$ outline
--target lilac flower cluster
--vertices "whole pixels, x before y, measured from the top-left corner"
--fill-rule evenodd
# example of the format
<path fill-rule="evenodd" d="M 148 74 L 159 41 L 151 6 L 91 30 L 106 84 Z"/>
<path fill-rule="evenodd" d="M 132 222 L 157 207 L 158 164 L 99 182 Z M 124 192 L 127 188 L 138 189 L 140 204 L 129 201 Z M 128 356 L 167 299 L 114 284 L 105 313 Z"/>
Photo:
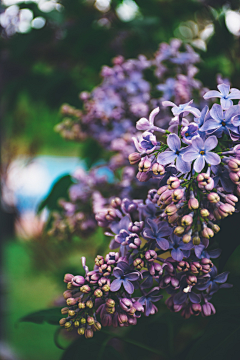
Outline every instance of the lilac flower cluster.
<path fill-rule="evenodd" d="M 232 287 L 226 283 L 229 272 L 219 274 L 211 259 L 219 257 L 221 250 L 214 246 L 214 234 L 220 230 L 219 221 L 235 212 L 240 192 L 240 105 L 233 105 L 232 99 L 240 99 L 240 92 L 223 84 L 218 87 L 225 98 L 221 105 L 214 104 L 210 110 L 205 106 L 201 112 L 189 102 L 178 106 L 168 101 L 163 102 L 163 106 L 171 106 L 174 119 L 166 130 L 154 125 L 154 119 L 160 110 L 156 107 L 148 118 L 141 118 L 136 125 L 137 129 L 144 131 L 142 135 L 133 139 L 138 152 L 129 156 L 131 163 L 138 163 L 138 170 L 137 178 L 142 182 L 154 177 L 158 179 L 159 186 L 149 190 L 146 201 L 115 198 L 108 209 L 101 210 L 96 216 L 98 225 L 107 229 L 105 234 L 111 237 L 109 253 L 104 257 L 98 255 L 95 260 L 95 268 L 90 272 L 83 259 L 85 277 L 67 274 L 64 280 L 67 284 L 67 290 L 64 294 L 67 304 L 61 311 L 68 316 L 60 320 L 60 324 L 69 330 L 76 328 L 79 334 L 89 338 L 93 336 L 93 332 L 104 326 L 122 327 L 136 324 L 138 318 L 155 314 L 158 310 L 156 303 L 164 297 L 167 308 L 173 312 L 180 312 L 185 319 L 196 315 L 208 316 L 215 314 L 216 310 L 211 302 L 212 297 L 219 289 Z M 216 96 L 216 92 L 208 91 L 204 97 Z M 159 140 L 155 134 L 160 134 Z"/>
<path fill-rule="evenodd" d="M 61 201 L 62 212 L 53 213 L 54 220 L 49 234 L 61 238 L 70 237 L 74 234 L 84 237 L 96 228 L 96 224 L 93 213 L 97 213 L 100 207 L 107 208 L 115 196 L 134 198 L 140 193 L 137 189 L 145 188 L 145 194 L 157 181 L 152 179 L 153 185 L 140 184 L 135 178 L 133 167 L 129 167 L 128 156 L 135 151 L 132 136 L 138 136 L 140 130 L 134 126 L 138 118 L 147 116 L 150 110 L 157 106 L 164 100 L 172 100 L 176 102 L 189 101 L 194 91 L 198 97 L 197 101 L 201 101 L 201 96 L 204 92 L 202 85 L 194 77 L 198 70 L 193 64 L 199 61 L 199 57 L 190 46 L 183 47 L 181 41 L 174 39 L 170 44 L 162 43 L 152 60 L 141 55 L 136 59 L 125 60 L 121 55 L 113 59 L 113 67 L 104 66 L 101 74 L 103 79 L 101 84 L 90 93 L 84 92 L 79 95 L 84 105 L 82 110 L 76 109 L 66 104 L 62 106 L 62 113 L 65 117 L 62 123 L 57 125 L 56 129 L 65 139 L 81 141 L 92 138 L 111 155 L 108 165 L 115 177 L 112 193 L 105 194 L 103 189 L 107 187 L 107 180 L 98 177 L 98 172 L 94 169 L 87 173 L 82 170 L 74 177 L 75 184 L 70 188 L 70 202 Z M 152 98 L 151 93 L 156 90 L 151 83 L 147 80 L 145 75 L 146 71 L 154 73 L 160 97 Z M 146 152 L 149 145 L 151 151 L 151 135 L 152 130 L 158 131 L 158 127 L 149 125 L 150 135 L 146 134 L 145 142 L 141 143 Z M 167 110 L 164 110 L 154 123 L 161 123 L 161 126 L 167 126 Z M 117 180 L 116 173 L 121 168 L 122 180 Z"/>

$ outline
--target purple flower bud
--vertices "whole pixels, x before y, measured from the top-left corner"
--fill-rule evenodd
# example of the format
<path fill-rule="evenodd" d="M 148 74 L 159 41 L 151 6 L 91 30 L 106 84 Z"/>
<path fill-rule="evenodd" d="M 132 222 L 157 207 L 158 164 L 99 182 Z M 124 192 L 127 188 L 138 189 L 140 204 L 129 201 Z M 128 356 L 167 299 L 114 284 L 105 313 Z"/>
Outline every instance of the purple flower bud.
<path fill-rule="evenodd" d="M 122 313 L 120 313 L 119 315 L 118 313 L 118 318 L 119 324 L 123 324 L 128 322 L 128 316 L 126 314 Z"/>
<path fill-rule="evenodd" d="M 111 201 L 111 206 L 114 208 L 119 209 L 121 208 L 121 204 L 122 202 L 120 198 L 117 197 L 115 198 Z"/>
<path fill-rule="evenodd" d="M 197 284 L 197 277 L 193 275 L 188 275 L 190 276 L 187 276 L 186 280 L 189 285 L 193 286 Z"/>
<path fill-rule="evenodd" d="M 140 182 L 144 182 L 148 181 L 151 177 L 151 173 L 149 172 L 145 173 L 147 172 L 140 172 L 140 170 L 137 174 L 136 178 L 137 176 L 137 178 Z"/>
<path fill-rule="evenodd" d="M 200 304 L 196 303 L 192 303 L 194 304 L 191 304 L 191 311 L 192 315 L 198 316 L 201 312 L 202 309 Z"/>
<path fill-rule="evenodd" d="M 85 278 L 83 276 L 77 275 L 79 276 L 74 276 L 71 280 L 72 285 L 76 286 L 80 286 L 84 285 L 85 281 Z"/>
<path fill-rule="evenodd" d="M 199 208 L 199 203 L 197 199 L 195 198 L 191 198 L 190 200 L 189 198 L 188 204 L 188 208 L 191 210 L 195 210 Z"/>
<path fill-rule="evenodd" d="M 133 165 L 137 163 L 141 160 L 141 155 L 139 153 L 135 152 L 131 154 L 130 154 L 128 158 L 131 165 Z"/>
<path fill-rule="evenodd" d="M 91 284 L 96 284 L 98 281 L 100 277 L 100 274 L 96 271 L 95 270 L 88 272 L 86 275 L 86 280 Z"/>
<path fill-rule="evenodd" d="M 140 318 L 142 313 L 144 312 L 144 307 L 137 301 L 136 300 L 133 304 L 133 306 L 136 310 L 134 314 L 134 317 Z"/>
<path fill-rule="evenodd" d="M 152 167 L 152 170 L 155 175 L 163 175 L 165 173 L 165 169 L 164 166 L 158 163 L 154 163 Z"/>
<path fill-rule="evenodd" d="M 214 304 L 212 304 L 208 302 L 206 302 L 206 303 L 202 305 L 202 316 L 204 317 L 209 316 L 216 313 L 216 311 L 213 305 Z"/>
<path fill-rule="evenodd" d="M 133 305 L 131 300 L 127 298 L 122 298 L 120 301 L 120 306 L 124 311 L 129 312 L 130 312 L 131 309 Z"/>
<path fill-rule="evenodd" d="M 104 327 L 109 326 L 113 325 L 112 324 L 112 315 L 107 313 L 103 313 L 101 316 L 101 322 Z"/>
<path fill-rule="evenodd" d="M 157 258 L 157 254 L 155 250 L 149 250 L 145 252 L 145 256 L 146 260 L 150 262 L 153 261 Z"/>
<path fill-rule="evenodd" d="M 99 272 L 104 276 L 108 276 L 110 275 L 112 270 L 111 266 L 107 264 L 104 264 L 99 267 Z"/>
<path fill-rule="evenodd" d="M 170 189 L 176 189 L 180 186 L 180 182 L 178 178 L 173 176 L 170 176 L 167 181 L 168 187 Z"/>
<path fill-rule="evenodd" d="M 131 248 L 133 249 L 137 249 L 141 245 L 141 241 L 138 235 L 136 234 L 131 234 L 125 239 L 127 240 L 123 242 L 122 245 L 127 245 Z"/>
<path fill-rule="evenodd" d="M 192 262 L 190 266 L 190 269 L 192 273 L 197 274 L 202 270 L 202 267 L 200 263 L 198 262 Z"/>
<path fill-rule="evenodd" d="M 140 233 L 143 229 L 144 225 L 144 221 L 140 221 L 140 222 L 135 221 L 134 223 L 131 222 L 128 227 L 128 230 L 131 232 L 136 233 Z"/>
<path fill-rule="evenodd" d="M 71 281 L 74 276 L 75 275 L 69 274 L 65 274 L 64 278 L 64 282 L 66 283 L 71 282 Z"/>
<path fill-rule="evenodd" d="M 151 263 L 149 270 L 150 274 L 155 278 L 158 279 L 163 272 L 163 270 L 162 266 L 158 263 Z"/>
<path fill-rule="evenodd" d="M 119 253 L 118 252 L 114 253 L 116 252 L 111 252 L 107 254 L 105 258 L 106 263 L 109 265 L 114 264 L 118 261 L 119 257 Z"/>
<path fill-rule="evenodd" d="M 211 260 L 207 258 L 202 258 L 204 259 L 201 259 L 202 272 L 206 274 L 210 272 L 210 271 L 213 266 L 213 264 Z"/>
<path fill-rule="evenodd" d="M 174 312 L 178 312 L 182 309 L 183 305 L 178 305 L 174 304 L 172 295 L 171 297 L 168 298 L 165 302 L 166 305 L 170 311 Z"/>
<path fill-rule="evenodd" d="M 185 272 L 189 270 L 190 266 L 188 262 L 182 260 L 182 261 L 179 262 L 177 266 L 177 268 L 179 271 L 183 271 Z"/>

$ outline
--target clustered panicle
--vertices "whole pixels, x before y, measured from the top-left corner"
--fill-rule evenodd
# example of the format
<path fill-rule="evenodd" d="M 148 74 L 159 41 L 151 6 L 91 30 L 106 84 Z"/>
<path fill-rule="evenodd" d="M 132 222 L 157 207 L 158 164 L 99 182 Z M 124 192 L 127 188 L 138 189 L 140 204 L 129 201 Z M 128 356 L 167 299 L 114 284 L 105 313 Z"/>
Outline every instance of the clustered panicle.
<path fill-rule="evenodd" d="M 197 97 L 196 101 L 200 103 L 204 90 L 201 83 L 194 77 L 198 70 L 195 65 L 200 59 L 190 46 L 182 44 L 180 40 L 174 39 L 170 44 L 162 43 L 152 60 L 141 55 L 136 59 L 125 60 L 121 55 L 113 59 L 113 67 L 104 66 L 101 73 L 102 83 L 90 92 L 81 92 L 80 97 L 83 104 L 82 111 L 67 104 L 63 105 L 61 111 L 64 117 L 64 121 L 56 126 L 56 130 L 67 140 L 82 141 L 91 138 L 107 151 L 112 154 L 108 163 L 109 169 L 117 179 L 116 173 L 121 169 L 121 180 L 116 180 L 112 188 L 112 196 L 135 198 L 141 194 L 143 188 L 145 192 L 155 185 L 155 179 L 151 179 L 152 185 L 142 183 L 148 179 L 148 170 L 149 162 L 147 158 L 141 164 L 141 171 L 136 180 L 134 169 L 129 167 L 128 156 L 130 155 L 130 164 L 134 164 L 140 161 L 140 155 L 134 151 L 133 136 L 137 136 L 144 126 L 149 129 L 150 134 L 153 129 L 159 131 L 159 126 L 151 127 L 147 119 L 141 119 L 136 129 L 135 124 L 139 117 L 144 117 L 163 100 L 172 100 L 176 102 L 190 101 L 194 91 Z M 99 175 L 101 166 L 86 172 L 80 169 L 74 178 L 75 183 L 70 189 L 70 202 L 63 201 L 59 203 L 62 211 L 54 214 L 50 235 L 56 236 L 60 239 L 74 235 L 85 237 L 97 228 L 93 213 L 98 213 L 99 207 L 106 208 L 111 202 L 111 194 L 104 192 L 108 180 L 103 178 Z M 168 111 L 162 111 L 156 122 L 165 128 L 168 123 L 167 119 Z M 141 145 L 148 154 L 148 147 L 154 139 L 148 135 Z M 156 164 L 152 168 L 153 173 L 157 176 L 165 170 Z M 154 76 L 156 85 L 152 85 L 148 79 Z M 176 118 L 172 123 L 172 127 L 176 126 Z M 156 92 L 156 97 L 152 98 L 152 92 Z"/>
<path fill-rule="evenodd" d="M 166 130 L 153 123 L 160 110 L 158 106 L 152 110 L 148 118 L 142 117 L 136 123 L 136 128 L 144 133 L 132 137 L 137 151 L 129 155 L 130 164 L 138 164 L 137 178 L 141 184 L 153 178 L 156 185 L 149 189 L 146 200 L 133 200 L 127 197 L 112 197 L 108 204 L 102 207 L 95 217 L 99 226 L 106 229 L 105 234 L 110 237 L 110 252 L 104 257 L 100 255 L 96 256 L 94 269 L 90 272 L 83 257 L 84 276 L 66 275 L 64 280 L 67 284 L 67 290 L 63 293 L 68 307 L 64 307 L 61 312 L 68 315 L 59 321 L 68 331 L 76 327 L 79 334 L 89 338 L 93 336 L 93 332 L 104 326 L 122 327 L 136 324 L 138 318 L 155 314 L 159 310 L 155 304 L 168 294 L 165 304 L 171 312 L 180 312 L 184 318 L 201 315 L 205 317 L 215 314 L 216 310 L 211 302 L 212 297 L 220 288 L 229 288 L 232 284 L 226 284 L 229 272 L 219 273 L 212 260 L 220 256 L 221 250 L 217 248 L 214 236 L 220 229 L 219 222 L 236 211 L 240 192 L 240 104 L 234 105 L 232 100 L 240 100 L 240 91 L 225 84 L 220 84 L 217 91 L 206 91 L 204 98 L 219 97 L 221 105 L 215 103 L 209 111 L 208 106 L 204 106 L 201 111 L 193 105 L 193 101 L 178 105 L 168 100 L 161 103 L 164 108 L 170 105 L 173 117 Z M 163 50 L 173 56 L 175 50 L 166 46 Z"/>

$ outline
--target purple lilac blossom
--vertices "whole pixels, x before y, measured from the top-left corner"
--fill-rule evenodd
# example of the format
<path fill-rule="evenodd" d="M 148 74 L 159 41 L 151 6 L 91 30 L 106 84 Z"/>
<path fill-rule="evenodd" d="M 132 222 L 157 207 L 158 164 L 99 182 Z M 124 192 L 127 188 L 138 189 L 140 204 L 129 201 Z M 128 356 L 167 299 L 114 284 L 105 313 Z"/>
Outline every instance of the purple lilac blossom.
<path fill-rule="evenodd" d="M 238 89 L 232 88 L 230 90 L 230 86 L 226 84 L 221 84 L 217 86 L 219 90 L 220 91 L 213 90 L 209 91 L 203 95 L 204 99 L 208 99 L 216 97 L 220 98 L 220 102 L 223 109 L 224 110 L 226 110 L 230 108 L 233 104 L 232 99 L 240 99 L 240 92 Z"/>
<path fill-rule="evenodd" d="M 193 167 L 196 172 L 201 172 L 205 165 L 205 160 L 208 164 L 213 165 L 218 165 L 221 161 L 220 156 L 217 154 L 210 151 L 216 147 L 218 143 L 216 136 L 210 136 L 205 142 L 200 138 L 196 138 L 192 141 L 192 145 L 183 155 L 183 159 L 186 161 L 191 162 L 195 160 Z"/>

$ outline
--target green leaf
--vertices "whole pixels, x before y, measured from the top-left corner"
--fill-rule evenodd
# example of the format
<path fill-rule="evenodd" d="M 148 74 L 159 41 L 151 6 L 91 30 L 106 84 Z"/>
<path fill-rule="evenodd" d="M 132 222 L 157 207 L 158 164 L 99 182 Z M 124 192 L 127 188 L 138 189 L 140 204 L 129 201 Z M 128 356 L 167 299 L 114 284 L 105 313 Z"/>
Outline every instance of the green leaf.
<path fill-rule="evenodd" d="M 61 308 L 52 308 L 48 309 L 42 310 L 32 313 L 31 313 L 19 319 L 19 322 L 30 322 L 38 324 L 42 324 L 45 322 L 52 325 L 58 325 L 61 318 Z"/>
<path fill-rule="evenodd" d="M 68 197 L 68 190 L 70 186 L 74 183 L 70 174 L 62 176 L 60 179 L 57 179 L 46 198 L 41 202 L 38 208 L 38 213 L 46 207 L 51 211 L 55 210 L 60 209 L 58 202 L 59 198 L 63 198 L 67 199 Z"/>

